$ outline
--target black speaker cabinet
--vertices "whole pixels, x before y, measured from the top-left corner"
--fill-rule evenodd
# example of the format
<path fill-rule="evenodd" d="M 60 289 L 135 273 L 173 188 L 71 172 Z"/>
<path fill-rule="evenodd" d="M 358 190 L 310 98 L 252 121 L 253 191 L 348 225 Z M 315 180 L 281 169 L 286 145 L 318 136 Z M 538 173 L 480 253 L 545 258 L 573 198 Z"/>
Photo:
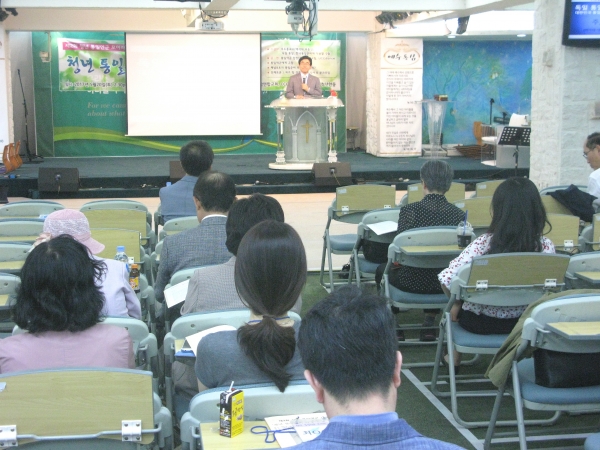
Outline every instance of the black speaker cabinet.
<path fill-rule="evenodd" d="M 183 178 L 186 174 L 182 167 L 181 162 L 178 160 L 174 161 L 170 161 L 169 164 L 170 176 L 170 180 L 173 184 Z"/>
<path fill-rule="evenodd" d="M 79 173 L 77 168 L 39 168 L 38 179 L 38 191 L 42 192 L 69 193 L 78 192 L 79 188 Z"/>
<path fill-rule="evenodd" d="M 315 163 L 313 166 L 312 172 L 314 176 L 315 186 L 344 186 L 352 184 L 351 170 L 349 163 L 335 162 L 337 163 Z"/>

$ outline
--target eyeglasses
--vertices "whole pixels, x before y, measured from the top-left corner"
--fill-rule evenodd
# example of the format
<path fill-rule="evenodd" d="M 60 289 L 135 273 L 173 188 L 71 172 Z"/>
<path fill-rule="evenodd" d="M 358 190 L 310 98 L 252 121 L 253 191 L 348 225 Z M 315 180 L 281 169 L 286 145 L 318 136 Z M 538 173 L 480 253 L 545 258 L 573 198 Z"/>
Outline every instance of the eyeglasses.
<path fill-rule="evenodd" d="M 592 149 L 591 149 L 586 152 L 586 151 L 583 152 L 583 156 L 586 160 L 588 158 L 588 154 L 596 149 L 596 148 Z"/>

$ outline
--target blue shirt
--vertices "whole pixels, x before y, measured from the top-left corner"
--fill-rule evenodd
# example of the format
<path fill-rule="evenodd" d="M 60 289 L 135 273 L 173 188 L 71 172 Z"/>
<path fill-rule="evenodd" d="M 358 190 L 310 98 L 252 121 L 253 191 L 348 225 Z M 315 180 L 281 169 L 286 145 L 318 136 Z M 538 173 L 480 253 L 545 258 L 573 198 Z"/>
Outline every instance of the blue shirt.
<path fill-rule="evenodd" d="M 294 447 L 302 450 L 339 449 L 361 449 L 376 448 L 384 450 L 409 449 L 418 450 L 459 450 L 463 448 L 455 445 L 424 437 L 407 424 L 403 419 L 399 419 L 395 412 L 367 415 L 354 415 L 336 416 L 331 419 L 329 424 L 318 437 L 313 440 Z"/>
<path fill-rule="evenodd" d="M 161 188 L 159 192 L 161 211 L 165 223 L 169 220 L 183 217 L 196 215 L 196 209 L 193 197 L 193 190 L 198 177 L 189 175 L 185 175 L 182 179 L 172 185 Z"/>

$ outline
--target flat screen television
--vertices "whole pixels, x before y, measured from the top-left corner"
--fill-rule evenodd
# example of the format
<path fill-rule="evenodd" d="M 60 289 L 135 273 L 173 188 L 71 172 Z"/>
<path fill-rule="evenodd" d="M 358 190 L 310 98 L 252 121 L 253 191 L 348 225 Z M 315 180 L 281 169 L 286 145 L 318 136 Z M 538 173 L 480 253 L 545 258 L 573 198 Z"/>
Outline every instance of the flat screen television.
<path fill-rule="evenodd" d="M 600 48 L 600 0 L 565 0 L 565 8 L 562 45 L 580 47 L 596 47 Z"/>

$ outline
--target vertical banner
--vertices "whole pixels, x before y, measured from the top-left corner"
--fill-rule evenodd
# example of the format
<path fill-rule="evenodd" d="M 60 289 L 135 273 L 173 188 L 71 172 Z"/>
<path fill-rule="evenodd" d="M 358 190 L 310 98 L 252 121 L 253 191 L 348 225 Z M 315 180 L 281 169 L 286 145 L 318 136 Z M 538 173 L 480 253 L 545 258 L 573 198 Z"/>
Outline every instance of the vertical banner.
<path fill-rule="evenodd" d="M 420 156 L 422 139 L 422 105 L 418 102 L 422 99 L 423 71 L 423 64 L 422 55 L 423 43 L 422 39 L 383 38 L 381 44 L 380 99 L 380 132 L 378 156 Z"/>
<path fill-rule="evenodd" d="M 312 66 L 311 73 L 319 78 L 324 91 L 331 89 L 339 91 L 341 86 L 340 78 L 341 40 L 323 40 L 303 41 L 287 39 L 262 40 L 262 66 L 261 83 L 263 91 L 278 91 L 285 90 L 290 77 L 299 72 L 298 63 L 299 58 L 307 54 L 312 60 Z"/>

